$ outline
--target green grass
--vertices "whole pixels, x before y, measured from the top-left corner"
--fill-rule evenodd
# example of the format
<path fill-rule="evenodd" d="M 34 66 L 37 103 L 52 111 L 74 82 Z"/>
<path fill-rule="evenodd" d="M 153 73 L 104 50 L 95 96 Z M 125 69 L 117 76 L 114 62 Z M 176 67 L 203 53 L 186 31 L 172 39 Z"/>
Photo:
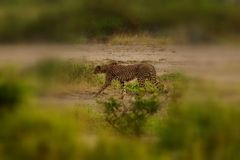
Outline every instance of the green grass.
<path fill-rule="evenodd" d="M 87 62 L 86 60 L 73 61 L 54 58 L 44 59 L 39 61 L 31 66 L 26 67 L 23 71 L 23 75 L 29 78 L 35 84 L 35 88 L 38 90 L 39 94 L 45 95 L 46 94 L 60 94 L 66 92 L 69 90 L 76 91 L 87 90 L 95 88 L 103 83 L 103 77 L 93 74 L 94 66 L 91 62 Z"/>
<path fill-rule="evenodd" d="M 1 159 L 37 159 L 41 158 L 52 159 L 76 159 L 77 154 L 76 149 L 78 146 L 76 142 L 77 138 L 75 134 L 76 132 L 76 127 L 74 127 L 74 122 L 69 117 L 65 117 L 64 123 L 62 120 L 63 117 L 59 114 L 52 112 L 50 113 L 39 109 L 33 107 L 23 107 L 18 109 L 11 114 L 7 114 L 1 117 L 1 125 L 2 129 L 0 132 L 0 144 L 1 148 L 0 155 Z M 14 149 L 14 153 L 12 152 Z"/>
<path fill-rule="evenodd" d="M 0 159 L 87 159 L 91 160 L 96 159 L 164 159 L 195 159 L 199 160 L 210 159 L 223 160 L 228 159 L 239 160 L 240 128 L 238 123 L 240 120 L 240 113 L 239 104 L 231 103 L 223 99 L 227 97 L 218 97 L 226 92 L 219 86 L 209 85 L 208 81 L 202 81 L 188 78 L 188 76 L 180 73 L 171 73 L 158 77 L 160 82 L 164 85 L 166 92 L 160 92 L 156 94 L 143 94 L 136 97 L 131 95 L 131 99 L 123 101 L 115 99 L 103 100 L 102 107 L 98 104 L 80 104 L 63 105 L 34 102 L 28 103 L 28 98 L 36 98 L 33 93 L 31 97 L 23 96 L 31 86 L 33 77 L 38 78 L 38 83 L 46 84 L 47 82 L 46 78 L 58 79 L 63 71 L 65 73 L 74 70 L 71 65 L 70 69 L 62 70 L 61 65 L 65 66 L 66 61 L 58 61 L 53 63 L 40 62 L 40 67 L 35 67 L 31 70 L 20 72 L 5 68 L 1 68 L 0 87 L 8 89 L 0 89 L 1 103 L 8 107 L 14 102 L 14 110 L 1 112 L 0 120 L 1 124 L 0 137 Z M 87 74 L 92 75 L 85 63 L 77 64 L 77 68 L 83 68 L 84 69 L 74 74 L 82 73 L 84 77 L 71 80 L 68 76 L 67 81 L 55 82 L 65 87 L 70 83 L 83 83 L 90 81 Z M 44 65 L 54 69 L 49 69 L 47 76 L 45 74 L 45 69 Z M 238 88 L 233 88 L 235 93 L 239 93 Z M 20 101 L 15 101 L 16 97 L 20 97 Z M 129 85 L 135 85 L 135 83 L 129 83 Z M 42 87 L 48 88 L 47 84 Z M 31 92 L 38 92 L 37 89 Z M 91 81 L 90 86 L 94 85 Z"/>
<path fill-rule="evenodd" d="M 238 108 L 233 108 L 230 106 L 221 104 L 217 101 L 209 99 L 210 100 L 194 101 L 185 101 L 178 105 L 170 106 L 168 118 L 161 123 L 159 130 L 159 135 L 158 149 L 161 150 L 164 156 L 174 159 L 183 159 L 187 158 L 192 159 L 238 159 L 240 155 L 237 151 L 239 147 L 240 138 L 239 137 L 240 129 L 237 124 L 238 118 L 240 111 Z"/>
<path fill-rule="evenodd" d="M 90 83 L 92 83 L 96 81 L 96 75 L 93 74 L 93 65 L 83 60 L 77 61 L 79 62 L 74 62 L 63 60 L 53 58 L 51 59 L 46 59 L 42 60 L 30 67 L 27 71 L 27 72 L 36 76 L 40 79 L 46 81 L 55 81 L 69 83 L 78 83 L 82 81 L 86 81 Z"/>

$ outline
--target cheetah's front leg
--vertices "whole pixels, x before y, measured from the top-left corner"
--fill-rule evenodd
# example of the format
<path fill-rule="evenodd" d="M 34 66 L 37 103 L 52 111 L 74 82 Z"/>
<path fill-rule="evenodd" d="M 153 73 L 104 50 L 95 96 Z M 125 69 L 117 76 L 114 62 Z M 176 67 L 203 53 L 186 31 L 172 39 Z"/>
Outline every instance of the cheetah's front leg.
<path fill-rule="evenodd" d="M 97 93 L 96 95 L 95 93 L 95 97 L 96 97 L 101 94 L 101 92 L 105 90 L 109 85 L 110 84 L 105 83 L 102 87 Z"/>
<path fill-rule="evenodd" d="M 105 81 L 105 83 L 102 87 L 97 93 L 95 96 L 96 97 L 101 94 L 101 92 L 105 90 L 111 83 L 111 79 L 107 77 Z"/>
<path fill-rule="evenodd" d="M 122 92 L 121 95 L 121 99 L 123 99 L 126 94 L 126 91 L 124 82 L 121 82 L 121 88 Z"/>

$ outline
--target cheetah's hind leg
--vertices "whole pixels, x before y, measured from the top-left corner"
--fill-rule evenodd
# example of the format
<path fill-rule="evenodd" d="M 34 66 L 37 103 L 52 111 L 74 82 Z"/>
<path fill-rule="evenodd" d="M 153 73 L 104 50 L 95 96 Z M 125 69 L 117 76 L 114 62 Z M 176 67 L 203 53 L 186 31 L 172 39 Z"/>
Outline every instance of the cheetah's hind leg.
<path fill-rule="evenodd" d="M 120 99 L 124 99 L 124 98 L 126 94 L 126 90 L 124 82 L 121 82 L 121 90 L 122 90 Z"/>

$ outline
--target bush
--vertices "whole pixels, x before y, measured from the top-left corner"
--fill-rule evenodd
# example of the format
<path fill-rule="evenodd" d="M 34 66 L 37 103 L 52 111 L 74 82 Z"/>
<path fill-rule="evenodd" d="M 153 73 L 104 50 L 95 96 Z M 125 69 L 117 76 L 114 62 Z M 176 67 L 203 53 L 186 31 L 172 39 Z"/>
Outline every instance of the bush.
<path fill-rule="evenodd" d="M 106 121 L 119 132 L 125 134 L 141 135 L 144 131 L 143 132 L 144 125 L 149 116 L 154 115 L 152 114 L 156 113 L 160 106 L 160 104 L 157 98 L 155 97 L 146 98 L 140 97 L 136 97 L 135 101 L 131 101 L 129 105 L 127 107 L 122 101 L 122 103 L 111 97 L 108 101 L 104 102 L 103 102 L 105 109 L 104 113 Z"/>

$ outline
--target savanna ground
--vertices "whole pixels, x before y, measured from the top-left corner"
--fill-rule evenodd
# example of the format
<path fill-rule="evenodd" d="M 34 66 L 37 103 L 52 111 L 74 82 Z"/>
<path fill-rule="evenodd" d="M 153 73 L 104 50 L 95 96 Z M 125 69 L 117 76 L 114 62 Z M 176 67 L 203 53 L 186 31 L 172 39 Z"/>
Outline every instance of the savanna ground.
<path fill-rule="evenodd" d="M 143 62 L 152 64 L 156 67 L 157 73 L 159 76 L 167 73 L 180 72 L 192 77 L 206 81 L 211 85 L 215 85 L 222 89 L 229 89 L 229 93 L 239 87 L 240 79 L 240 48 L 235 45 L 175 45 L 167 44 L 167 40 L 151 43 L 141 42 L 137 42 L 141 44 L 134 44 L 131 39 L 129 40 L 122 40 L 115 42 L 116 40 L 110 43 L 104 44 L 56 45 L 58 44 L 35 44 L 3 45 L 0 47 L 1 55 L 0 60 L 1 66 L 10 65 L 17 67 L 24 68 L 30 67 L 37 63 L 55 59 L 69 62 L 75 64 L 86 62 L 91 63 L 92 67 L 98 65 L 110 63 L 113 60 L 117 61 L 121 64 L 134 64 Z M 79 84 L 75 84 L 72 88 L 61 91 L 45 98 L 61 103 L 94 103 L 96 99 L 92 97 L 99 88 L 100 87 L 91 87 Z M 102 97 L 114 95 L 120 93 L 118 90 L 106 89 Z M 240 99 L 239 95 L 226 95 L 226 96 L 237 100 Z"/>
<path fill-rule="evenodd" d="M 240 129 L 238 124 L 240 112 L 239 108 L 240 100 L 240 47 L 233 45 L 173 45 L 166 40 L 145 40 L 135 42 L 136 36 L 133 40 L 115 39 L 108 43 L 98 44 L 98 43 L 74 45 L 44 44 L 30 44 L 4 45 L 0 47 L 1 76 L 0 80 L 2 117 L 1 124 L 4 129 L 0 133 L 0 156 L 4 159 L 14 159 L 18 158 L 29 159 L 138 159 L 239 159 Z M 99 98 L 94 98 L 94 94 L 99 90 L 104 81 L 104 76 L 92 74 L 95 65 L 110 63 L 113 59 L 121 64 L 133 64 L 141 62 L 153 64 L 156 68 L 159 80 L 163 87 L 161 91 L 157 91 L 151 84 L 147 83 L 147 91 L 142 90 L 135 82 L 129 82 L 126 87 L 128 93 L 124 100 L 119 99 L 121 93 L 119 84 L 115 81 Z M 15 154 L 10 154 L 12 150 L 16 150 Z"/>

